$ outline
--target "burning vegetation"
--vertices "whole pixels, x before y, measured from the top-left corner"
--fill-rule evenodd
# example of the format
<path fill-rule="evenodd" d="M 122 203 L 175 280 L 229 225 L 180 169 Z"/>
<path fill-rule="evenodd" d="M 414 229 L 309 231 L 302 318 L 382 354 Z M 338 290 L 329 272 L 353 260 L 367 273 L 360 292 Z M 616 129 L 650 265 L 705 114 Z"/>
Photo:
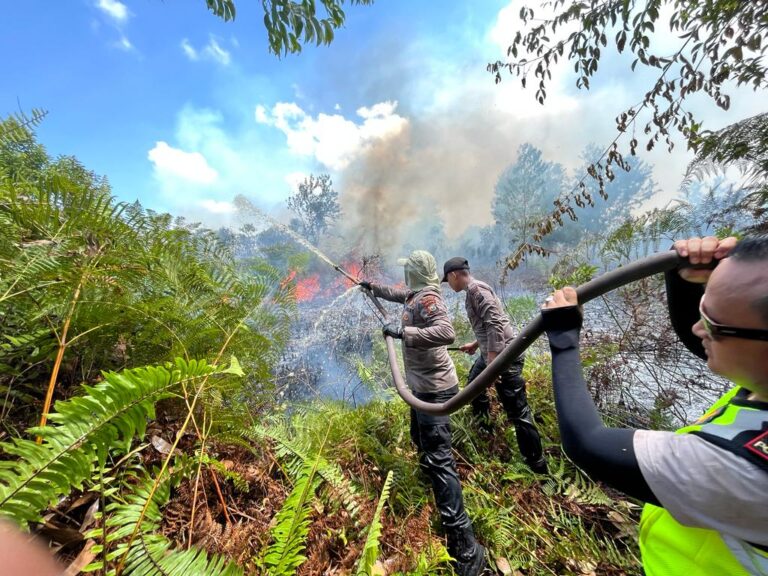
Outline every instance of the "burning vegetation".
<path fill-rule="evenodd" d="M 245 197 L 237 200 L 242 227 L 208 232 L 112 199 L 105 181 L 66 162 L 46 157 L 29 130 L 12 124 L 25 146 L 0 142 L 0 162 L 26 162 L 34 151 L 39 173 L 21 186 L 3 184 L 0 275 L 4 343 L 0 347 L 1 421 L 0 513 L 44 538 L 69 572 L 172 574 L 319 574 L 435 575 L 452 573 L 428 488 L 408 433 L 409 408 L 394 396 L 378 319 L 349 277 L 401 285 L 403 272 L 390 263 L 413 248 L 427 248 L 439 259 L 466 254 L 478 275 L 494 284 L 516 326 L 536 315 L 541 297 L 555 285 L 572 284 L 654 250 L 703 219 L 695 205 L 637 218 L 612 205 L 581 231 L 565 227 L 548 247 L 560 261 L 533 258 L 499 282 L 506 249 L 531 230 L 532 222 L 514 211 L 524 201 L 530 217 L 539 213 L 565 172 L 528 146 L 497 184 L 493 206 L 495 224 L 450 235 L 434 213 L 398 222 L 349 223 L 338 207 L 355 198 L 336 199 L 329 179 L 317 179 L 297 201 L 304 211 L 290 226 L 264 220 Z M 494 568 L 503 575 L 635 576 L 640 572 L 634 531 L 639 507 L 586 478 L 561 452 L 554 412 L 547 351 L 537 344 L 529 351 L 524 374 L 551 470 L 545 478 L 530 473 L 514 449 L 514 432 L 494 403 L 490 435 L 479 430 L 466 410 L 454 416 L 454 454 L 477 537 L 488 548 Z M 669 429 L 719 393 L 724 383 L 704 375 L 665 328 L 663 285 L 655 278 L 612 295 L 609 308 L 587 313 L 585 341 L 589 384 L 606 418 Z M 707 217 L 713 226 L 749 227 L 751 213 L 714 206 Z M 450 294 L 446 298 L 459 345 L 471 338 L 461 302 Z M 374 229 L 387 231 L 387 243 L 372 248 L 354 239 Z M 461 382 L 466 381 L 469 360 L 457 352 L 452 355 Z M 385 174 L 370 193 L 385 205 Z M 47 186 L 50 172 L 66 180 L 54 193 Z M 614 197 L 645 188 L 632 179 Z M 520 175 L 543 174 L 538 186 Z M 317 235 L 314 244 L 302 237 L 307 232 Z M 642 164 L 631 177 L 643 179 Z M 36 428 L 45 414 L 48 426 Z"/>

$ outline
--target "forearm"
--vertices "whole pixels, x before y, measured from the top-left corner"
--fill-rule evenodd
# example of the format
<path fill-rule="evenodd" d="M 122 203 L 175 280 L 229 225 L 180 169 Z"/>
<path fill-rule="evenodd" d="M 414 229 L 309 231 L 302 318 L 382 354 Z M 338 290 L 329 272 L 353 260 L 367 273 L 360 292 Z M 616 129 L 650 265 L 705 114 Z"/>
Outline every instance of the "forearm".
<path fill-rule="evenodd" d="M 633 448 L 634 429 L 605 427 L 584 381 L 579 353 L 579 329 L 553 329 L 548 331 L 552 353 L 552 375 L 556 409 L 563 448 L 567 455 L 583 470 L 593 478 L 601 481 L 631 496 L 647 502 L 658 503 L 642 475 Z"/>
<path fill-rule="evenodd" d="M 401 289 L 385 286 L 375 284 L 371 284 L 371 292 L 377 297 L 392 302 L 403 303 L 406 301 L 409 291 L 405 289 Z"/>
<path fill-rule="evenodd" d="M 447 321 L 438 323 L 434 325 L 422 328 L 410 326 L 404 328 L 404 333 L 403 338 L 406 345 L 418 348 L 431 348 L 449 345 L 455 341 L 455 332 L 451 323 Z"/>

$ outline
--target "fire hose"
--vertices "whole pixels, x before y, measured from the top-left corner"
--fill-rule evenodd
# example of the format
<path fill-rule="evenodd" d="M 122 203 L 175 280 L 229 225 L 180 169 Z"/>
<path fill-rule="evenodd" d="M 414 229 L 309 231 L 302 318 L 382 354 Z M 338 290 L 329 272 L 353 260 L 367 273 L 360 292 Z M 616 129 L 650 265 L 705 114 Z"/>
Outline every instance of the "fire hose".
<path fill-rule="evenodd" d="M 519 334 L 475 379 L 452 398 L 442 403 L 429 403 L 417 398 L 407 386 L 398 365 L 394 339 L 389 336 L 385 337 L 389 362 L 395 386 L 400 397 L 413 408 L 421 412 L 436 415 L 448 415 L 468 404 L 492 384 L 543 332 L 543 321 L 540 313 L 536 318 L 523 328 Z M 630 263 L 617 269 L 606 273 L 576 288 L 579 304 L 581 305 L 627 284 L 656 274 L 665 272 L 687 264 L 687 259 L 680 257 L 675 250 L 658 253 Z M 387 319 L 387 313 L 383 306 L 371 291 L 363 288 L 363 292 L 369 297 L 383 318 Z M 338 271 L 354 282 L 358 281 L 336 266 Z"/>

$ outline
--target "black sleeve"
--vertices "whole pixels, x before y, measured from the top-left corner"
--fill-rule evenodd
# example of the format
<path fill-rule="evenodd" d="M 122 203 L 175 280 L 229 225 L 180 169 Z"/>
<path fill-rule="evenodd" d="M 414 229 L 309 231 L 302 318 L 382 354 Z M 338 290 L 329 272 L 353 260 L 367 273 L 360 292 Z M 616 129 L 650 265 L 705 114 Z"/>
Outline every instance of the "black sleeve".
<path fill-rule="evenodd" d="M 672 326 L 681 341 L 692 353 L 701 358 L 706 359 L 701 339 L 692 334 L 692 327 L 699 319 L 699 304 L 704 291 L 704 285 L 689 282 L 680 277 L 677 270 L 672 270 L 665 273 L 665 280 L 669 313 Z"/>
<path fill-rule="evenodd" d="M 634 429 L 605 427 L 584 381 L 579 353 L 579 338 L 581 322 L 581 312 L 576 306 L 543 311 L 543 317 L 552 353 L 552 375 L 556 409 L 563 448 L 565 452 L 573 462 L 593 478 L 599 480 L 632 497 L 654 504 L 659 504 L 643 477 L 636 458 L 633 446 Z"/>

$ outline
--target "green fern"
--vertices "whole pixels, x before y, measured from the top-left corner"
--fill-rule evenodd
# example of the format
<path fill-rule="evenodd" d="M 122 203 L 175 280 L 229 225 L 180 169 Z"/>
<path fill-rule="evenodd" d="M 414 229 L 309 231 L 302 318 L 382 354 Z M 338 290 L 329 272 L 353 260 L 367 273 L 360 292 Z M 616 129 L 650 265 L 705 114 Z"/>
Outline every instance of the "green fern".
<path fill-rule="evenodd" d="M 386 478 L 366 539 L 362 554 L 358 565 L 357 576 L 372 576 L 374 565 L 378 557 L 379 549 L 379 540 L 382 528 L 381 519 L 383 508 L 389 497 L 393 476 L 393 472 L 389 471 Z"/>
<path fill-rule="evenodd" d="M 318 456 L 312 464 L 304 468 L 292 490 L 276 517 L 276 524 L 271 532 L 273 543 L 268 548 L 262 562 L 271 576 L 288 576 L 294 574 L 299 566 L 307 559 L 303 554 L 310 525 L 310 516 L 313 497 L 322 479 L 316 474 L 322 459 Z"/>
<path fill-rule="evenodd" d="M 54 425 L 31 429 L 30 433 L 40 435 L 45 441 L 39 445 L 32 441 L 20 438 L 0 444 L 0 449 L 6 454 L 17 458 L 0 462 L 0 514 L 11 518 L 23 525 L 39 519 L 40 512 L 56 502 L 73 488 L 82 488 L 83 482 L 91 477 L 94 464 L 97 460 L 103 465 L 108 452 L 115 447 L 126 452 L 135 436 L 143 437 L 148 419 L 154 418 L 154 404 L 171 393 L 183 382 L 191 382 L 211 375 L 215 369 L 203 361 L 186 362 L 178 358 L 174 366 L 138 368 L 117 373 L 105 373 L 103 382 L 95 386 L 83 386 L 88 394 L 63 402 L 56 402 L 56 411 L 48 418 Z"/>
<path fill-rule="evenodd" d="M 291 438 L 288 431 L 284 425 L 278 421 L 265 425 L 255 425 L 243 431 L 243 436 L 251 440 L 271 440 L 276 446 L 276 452 L 281 461 L 287 461 L 289 472 L 295 475 L 304 467 L 313 462 L 313 457 L 317 462 L 317 474 L 329 485 L 331 490 L 354 520 L 359 519 L 360 507 L 360 495 L 355 487 L 346 476 L 338 464 L 322 459 L 317 460 L 317 456 L 312 454 L 312 448 L 304 445 L 296 438 Z"/>
<path fill-rule="evenodd" d="M 107 561 L 115 561 L 125 557 L 124 574 L 141 576 L 242 576 L 243 570 L 220 555 L 210 555 L 202 549 L 174 550 L 172 542 L 159 533 L 162 521 L 162 510 L 169 500 L 172 481 L 169 476 L 159 484 L 152 495 L 153 477 L 145 474 L 136 485 L 128 486 L 129 492 L 124 501 L 111 503 L 106 510 L 110 515 L 106 522 L 108 529 L 107 543 L 120 542 L 106 556 Z M 148 506 L 138 535 L 130 542 L 124 541 L 131 536 L 150 495 L 151 501 Z M 86 567 L 86 571 L 103 570 L 104 560 L 93 563 Z M 93 538 L 101 538 L 101 528 L 93 531 L 88 535 Z M 104 544 L 94 546 L 93 551 L 97 554 L 104 552 Z M 116 574 L 116 568 L 106 572 L 110 576 Z"/>
<path fill-rule="evenodd" d="M 47 111 L 40 109 L 32 109 L 30 115 L 20 112 L 7 117 L 0 127 L 0 144 L 7 145 L 19 143 L 27 139 L 30 131 L 41 123 L 47 114 Z"/>
<path fill-rule="evenodd" d="M 612 504 L 612 501 L 599 486 L 593 482 L 576 467 L 566 467 L 566 460 L 561 457 L 558 467 L 550 470 L 547 480 L 543 487 L 543 492 L 549 496 L 560 494 L 579 504 L 608 506 Z"/>

